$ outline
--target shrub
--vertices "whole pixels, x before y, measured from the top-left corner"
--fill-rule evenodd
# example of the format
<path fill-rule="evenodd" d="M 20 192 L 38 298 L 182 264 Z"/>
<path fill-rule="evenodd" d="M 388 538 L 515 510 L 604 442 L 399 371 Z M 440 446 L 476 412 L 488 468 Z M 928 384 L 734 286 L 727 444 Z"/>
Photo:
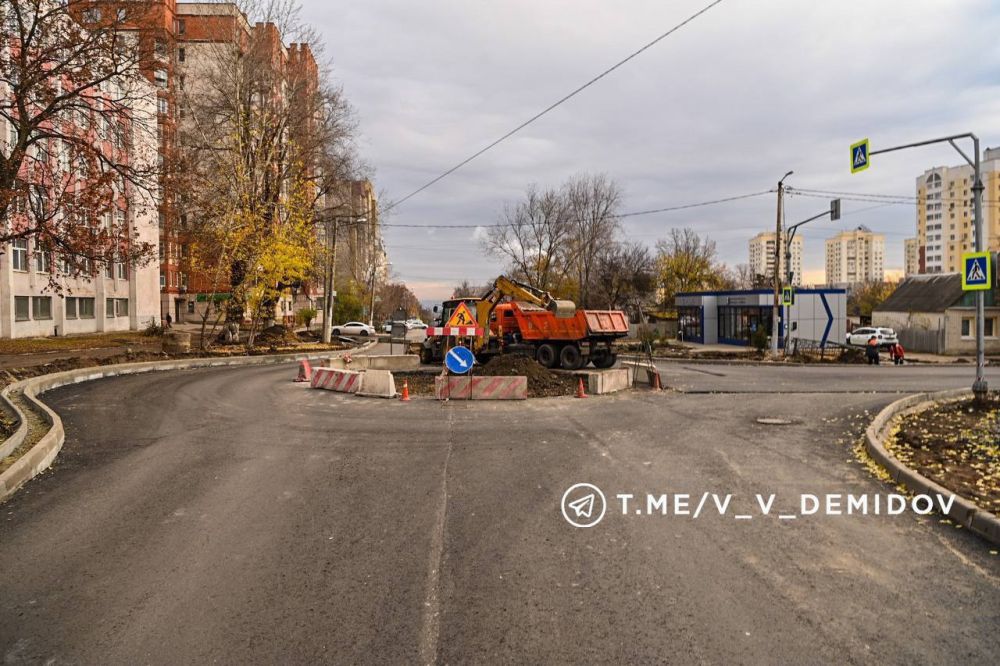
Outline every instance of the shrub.
<path fill-rule="evenodd" d="M 143 331 L 143 335 L 153 337 L 158 337 L 163 335 L 165 330 L 164 326 L 160 325 L 153 319 L 151 319 Z"/>
<path fill-rule="evenodd" d="M 758 351 L 764 351 L 768 346 L 768 334 L 766 329 L 762 327 L 758 327 L 751 337 L 751 345 Z"/>
<path fill-rule="evenodd" d="M 306 328 L 310 327 L 313 320 L 317 317 L 318 311 L 313 308 L 303 308 L 297 312 L 296 317 L 297 321 Z"/>

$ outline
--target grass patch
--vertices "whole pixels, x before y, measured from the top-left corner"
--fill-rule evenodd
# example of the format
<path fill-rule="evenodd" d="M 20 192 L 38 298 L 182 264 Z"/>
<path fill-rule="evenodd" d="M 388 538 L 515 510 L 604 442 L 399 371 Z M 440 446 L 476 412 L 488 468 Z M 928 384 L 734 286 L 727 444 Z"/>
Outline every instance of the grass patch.
<path fill-rule="evenodd" d="M 103 348 L 121 346 L 134 346 L 153 343 L 152 339 L 141 332 L 129 331 L 116 332 L 88 335 L 55 337 L 5 339 L 0 341 L 0 354 L 24 354 L 85 349 Z"/>

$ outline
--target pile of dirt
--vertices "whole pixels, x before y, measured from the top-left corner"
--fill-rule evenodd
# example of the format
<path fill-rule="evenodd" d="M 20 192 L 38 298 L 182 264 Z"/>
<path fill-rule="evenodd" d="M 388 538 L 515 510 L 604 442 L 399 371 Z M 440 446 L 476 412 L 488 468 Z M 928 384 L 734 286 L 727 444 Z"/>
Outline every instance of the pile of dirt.
<path fill-rule="evenodd" d="M 257 336 L 256 342 L 263 346 L 276 346 L 293 344 L 299 341 L 297 336 L 292 330 L 280 325 L 273 325 L 262 330 Z"/>
<path fill-rule="evenodd" d="M 925 411 L 903 417 L 894 436 L 887 441 L 887 447 L 895 457 L 927 478 L 972 501 L 984 509 L 1000 515 L 1000 396 L 994 396 L 983 405 L 970 400 L 947 403 Z"/>
<path fill-rule="evenodd" d="M 528 397 L 541 397 L 573 395 L 578 379 L 572 375 L 556 373 L 548 369 L 529 357 L 519 354 L 503 354 L 494 357 L 489 362 L 475 370 L 476 374 L 491 376 L 526 376 L 528 381 Z"/>
<path fill-rule="evenodd" d="M 396 391 L 401 394 L 403 390 L 404 382 L 406 382 L 410 395 L 429 396 L 434 396 L 435 378 L 437 374 L 424 372 L 394 372 L 393 375 L 396 387 Z"/>

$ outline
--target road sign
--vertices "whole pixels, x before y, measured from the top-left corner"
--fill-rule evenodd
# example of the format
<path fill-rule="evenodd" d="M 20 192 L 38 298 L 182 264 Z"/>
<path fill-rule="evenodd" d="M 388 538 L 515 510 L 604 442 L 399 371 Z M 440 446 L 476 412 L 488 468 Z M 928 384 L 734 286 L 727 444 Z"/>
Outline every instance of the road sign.
<path fill-rule="evenodd" d="M 992 288 L 991 256 L 989 252 L 963 254 L 962 288 L 966 291 L 987 290 Z"/>
<path fill-rule="evenodd" d="M 477 324 L 475 317 L 464 302 L 459 305 L 451 316 L 446 325 L 449 327 L 459 327 L 476 326 Z"/>
<path fill-rule="evenodd" d="M 782 304 L 785 306 L 792 306 L 794 303 L 794 288 L 790 286 L 784 286 L 782 292 Z"/>
<path fill-rule="evenodd" d="M 469 348 L 462 346 L 451 347 L 445 357 L 447 369 L 456 374 L 465 374 L 471 370 L 475 361 L 473 353 Z"/>
<path fill-rule="evenodd" d="M 851 172 L 854 173 L 867 169 L 869 166 L 869 141 L 867 138 L 863 140 L 851 145 L 850 149 L 851 155 Z"/>

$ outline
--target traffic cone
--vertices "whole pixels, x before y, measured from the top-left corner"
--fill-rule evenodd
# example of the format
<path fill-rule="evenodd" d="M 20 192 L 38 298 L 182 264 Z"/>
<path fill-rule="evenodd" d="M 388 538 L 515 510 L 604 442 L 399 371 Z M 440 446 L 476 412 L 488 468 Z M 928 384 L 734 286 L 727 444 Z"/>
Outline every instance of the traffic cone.
<path fill-rule="evenodd" d="M 403 401 L 410 401 L 409 393 L 408 388 L 408 380 L 404 379 L 404 383 L 400 400 Z"/>
<path fill-rule="evenodd" d="M 651 372 L 652 372 L 652 379 L 651 386 L 652 384 L 652 389 L 657 391 L 662 390 L 660 375 L 658 371 L 654 368 Z"/>
<path fill-rule="evenodd" d="M 588 397 L 585 391 L 584 387 L 583 378 L 580 376 L 578 384 L 577 392 L 575 398 L 586 398 Z"/>
<path fill-rule="evenodd" d="M 301 359 L 299 368 L 298 375 L 294 381 L 297 382 L 310 382 L 312 375 L 312 370 L 310 362 L 306 359 Z"/>

